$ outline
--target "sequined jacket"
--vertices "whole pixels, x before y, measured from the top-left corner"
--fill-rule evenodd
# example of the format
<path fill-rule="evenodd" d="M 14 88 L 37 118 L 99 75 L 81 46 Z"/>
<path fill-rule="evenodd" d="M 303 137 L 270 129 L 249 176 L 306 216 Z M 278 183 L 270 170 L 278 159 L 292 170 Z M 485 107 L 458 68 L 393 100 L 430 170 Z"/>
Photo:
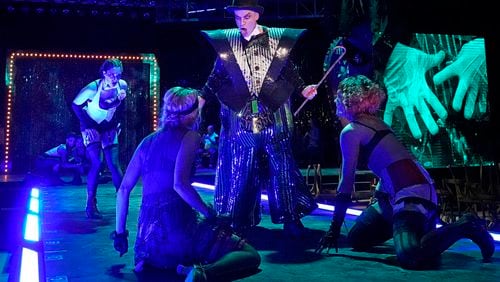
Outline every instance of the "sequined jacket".
<path fill-rule="evenodd" d="M 301 29 L 281 28 L 271 28 L 263 27 L 264 31 L 263 36 L 253 39 L 245 46 L 238 29 L 222 29 L 203 32 L 218 54 L 214 67 L 202 91 L 203 98 L 208 99 L 217 97 L 219 101 L 233 111 L 237 112 L 243 109 L 253 97 L 258 97 L 259 102 L 274 112 L 288 100 L 292 94 L 304 89 L 304 82 L 300 77 L 293 63 L 289 58 L 290 53 L 296 42 L 305 30 Z"/>

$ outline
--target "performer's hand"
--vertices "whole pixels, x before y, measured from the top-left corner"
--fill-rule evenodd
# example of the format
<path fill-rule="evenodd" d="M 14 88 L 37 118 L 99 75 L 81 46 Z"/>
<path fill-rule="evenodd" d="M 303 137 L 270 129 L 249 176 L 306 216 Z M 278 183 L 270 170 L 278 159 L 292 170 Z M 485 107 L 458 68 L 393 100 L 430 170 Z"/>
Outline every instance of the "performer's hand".
<path fill-rule="evenodd" d="M 127 95 L 125 90 L 123 89 L 121 89 L 118 94 L 117 97 L 120 101 L 124 100 L 125 99 Z"/>
<path fill-rule="evenodd" d="M 484 38 L 477 38 L 463 45 L 458 55 L 454 61 L 438 73 L 434 75 L 433 80 L 436 85 L 440 84 L 454 76 L 458 76 L 459 82 L 453 100 L 452 106 L 455 111 L 459 112 L 462 108 L 465 96 L 467 96 L 464 108 L 464 117 L 469 120 L 473 115 L 478 96 L 478 93 L 488 93 L 480 90 L 487 90 L 488 86 L 486 67 L 485 45 Z M 486 103 L 479 103 L 479 113 L 483 115 L 486 111 Z"/>
<path fill-rule="evenodd" d="M 418 113 L 430 133 L 434 135 L 438 133 L 439 129 L 438 125 L 431 112 L 429 106 L 434 110 L 440 120 L 445 120 L 447 117 L 447 111 L 433 92 L 428 85 L 425 78 L 425 73 L 431 68 L 439 65 L 443 60 L 445 56 L 444 50 L 434 54 L 428 54 L 416 49 L 397 43 L 389 59 L 386 69 L 384 80 L 387 90 L 388 98 L 384 114 L 384 120 L 389 126 L 392 125 L 393 114 L 397 107 L 401 107 L 403 111 L 410 130 L 414 138 L 418 139 L 422 137 L 422 133 L 415 117 Z"/>
<path fill-rule="evenodd" d="M 335 248 L 337 253 L 338 253 L 338 239 L 340 236 L 340 232 L 342 223 L 340 223 L 337 221 L 333 220 L 328 231 L 325 234 L 320 240 L 316 249 L 315 253 L 321 254 L 326 248 L 326 254 L 329 254 L 329 252 L 331 248 Z"/>
<path fill-rule="evenodd" d="M 303 97 L 309 100 L 312 100 L 317 94 L 317 86 L 315 85 L 309 85 L 303 89 L 301 93 Z"/>
<path fill-rule="evenodd" d="M 114 242 L 114 249 L 120 253 L 120 257 L 124 255 L 124 254 L 128 252 L 128 235 L 129 233 L 127 229 L 125 232 L 119 234 L 115 231 L 114 231 L 110 234 L 110 238 L 115 241 Z"/>
<path fill-rule="evenodd" d="M 335 199 L 335 208 L 332 221 L 329 229 L 326 233 L 321 239 L 315 251 L 317 253 L 321 253 L 325 249 L 327 249 L 327 255 L 332 247 L 336 248 L 336 252 L 338 252 L 338 239 L 340 236 L 340 230 L 345 218 L 346 212 L 348 208 L 351 203 L 351 198 L 350 194 L 342 193 L 338 193 Z"/>
<path fill-rule="evenodd" d="M 231 216 L 219 215 L 218 215 L 211 204 L 209 204 L 208 207 L 208 213 L 205 217 L 207 222 L 211 225 L 219 229 L 222 229 L 229 232 L 232 232 L 232 228 L 231 225 L 232 221 L 230 217 Z"/>
<path fill-rule="evenodd" d="M 205 216 L 206 220 L 211 224 L 215 224 L 217 219 L 217 214 L 212 204 L 206 204 L 207 208 L 207 214 Z"/>

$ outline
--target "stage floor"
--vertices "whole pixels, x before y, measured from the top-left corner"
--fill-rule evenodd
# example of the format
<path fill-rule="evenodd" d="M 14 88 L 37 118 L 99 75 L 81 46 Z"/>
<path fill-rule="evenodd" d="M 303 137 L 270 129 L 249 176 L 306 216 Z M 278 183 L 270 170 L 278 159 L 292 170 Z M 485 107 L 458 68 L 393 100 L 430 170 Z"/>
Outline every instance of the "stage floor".
<path fill-rule="evenodd" d="M 248 235 L 248 241 L 257 248 L 262 257 L 260 272 L 240 281 L 385 281 L 500 281 L 500 245 L 496 244 L 496 252 L 491 263 L 483 263 L 479 249 L 469 240 L 460 240 L 442 255 L 442 266 L 440 270 L 422 271 L 410 271 L 401 269 L 396 262 L 392 240 L 370 252 L 354 252 L 341 240 L 338 254 L 331 250 L 330 255 L 318 255 L 313 252 L 317 242 L 329 225 L 331 216 L 330 212 L 319 210 L 304 218 L 303 222 L 309 231 L 307 238 L 300 241 L 287 239 L 282 236 L 281 225 L 272 224 L 267 212 L 265 201 L 263 207 L 264 213 L 262 223 Z M 58 186 L 42 188 L 42 235 L 45 251 L 45 262 L 47 281 L 181 281 L 184 279 L 171 272 L 161 272 L 137 274 L 133 272 L 133 248 L 135 239 L 137 218 L 141 197 L 141 186 L 136 187 L 132 193 L 127 227 L 130 231 L 129 252 L 122 257 L 114 250 L 109 235 L 114 229 L 115 219 L 115 188 L 110 184 L 100 184 L 98 191 L 98 205 L 105 218 L 101 220 L 88 220 L 85 215 L 85 185 L 77 186 Z M 206 201 L 212 201 L 212 190 L 198 189 Z M 198 181 L 205 182 L 214 177 L 209 173 L 198 175 Z M 348 216 L 346 223 L 348 229 L 353 223 L 354 217 Z M 347 230 L 345 226 L 341 233 L 346 234 Z"/>

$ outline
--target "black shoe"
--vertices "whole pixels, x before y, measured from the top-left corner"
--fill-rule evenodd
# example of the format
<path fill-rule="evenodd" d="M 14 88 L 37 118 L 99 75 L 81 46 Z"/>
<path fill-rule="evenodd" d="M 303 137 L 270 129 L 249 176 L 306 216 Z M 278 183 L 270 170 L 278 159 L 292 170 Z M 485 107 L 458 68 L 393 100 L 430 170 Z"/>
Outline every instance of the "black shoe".
<path fill-rule="evenodd" d="M 87 207 L 86 210 L 86 214 L 89 219 L 102 219 L 103 217 L 101 213 L 100 213 L 96 207 L 94 208 Z"/>
<path fill-rule="evenodd" d="M 484 260 L 489 260 L 492 256 L 495 250 L 495 244 L 493 239 L 486 229 L 482 221 L 476 214 L 468 213 L 461 217 L 456 223 L 463 227 L 465 234 L 466 238 L 470 239 L 476 244 L 480 247 L 482 255 Z"/>
<path fill-rule="evenodd" d="M 296 221 L 289 222 L 285 222 L 283 226 L 284 236 L 293 239 L 299 239 L 305 237 L 306 233 L 306 229 L 300 220 L 296 220 Z"/>

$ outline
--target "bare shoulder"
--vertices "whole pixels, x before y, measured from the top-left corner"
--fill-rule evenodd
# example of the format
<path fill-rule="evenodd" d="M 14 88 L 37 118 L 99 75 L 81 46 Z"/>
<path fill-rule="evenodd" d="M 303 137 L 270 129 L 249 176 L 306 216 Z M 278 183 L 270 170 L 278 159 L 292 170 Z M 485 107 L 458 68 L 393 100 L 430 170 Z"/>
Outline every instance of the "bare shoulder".
<path fill-rule="evenodd" d="M 77 95 L 74 100 L 75 103 L 79 105 L 83 103 L 88 100 L 92 100 L 95 95 L 97 92 L 99 80 L 96 80 L 89 83 L 83 88 L 80 91 Z"/>
<path fill-rule="evenodd" d="M 345 142 L 346 141 L 359 140 L 359 139 L 362 134 L 362 130 L 358 125 L 351 123 L 350 123 L 343 128 L 340 134 L 340 139 Z"/>
<path fill-rule="evenodd" d="M 122 79 L 120 79 L 119 82 L 120 88 L 125 89 L 129 88 L 128 87 L 128 85 L 126 81 Z"/>

